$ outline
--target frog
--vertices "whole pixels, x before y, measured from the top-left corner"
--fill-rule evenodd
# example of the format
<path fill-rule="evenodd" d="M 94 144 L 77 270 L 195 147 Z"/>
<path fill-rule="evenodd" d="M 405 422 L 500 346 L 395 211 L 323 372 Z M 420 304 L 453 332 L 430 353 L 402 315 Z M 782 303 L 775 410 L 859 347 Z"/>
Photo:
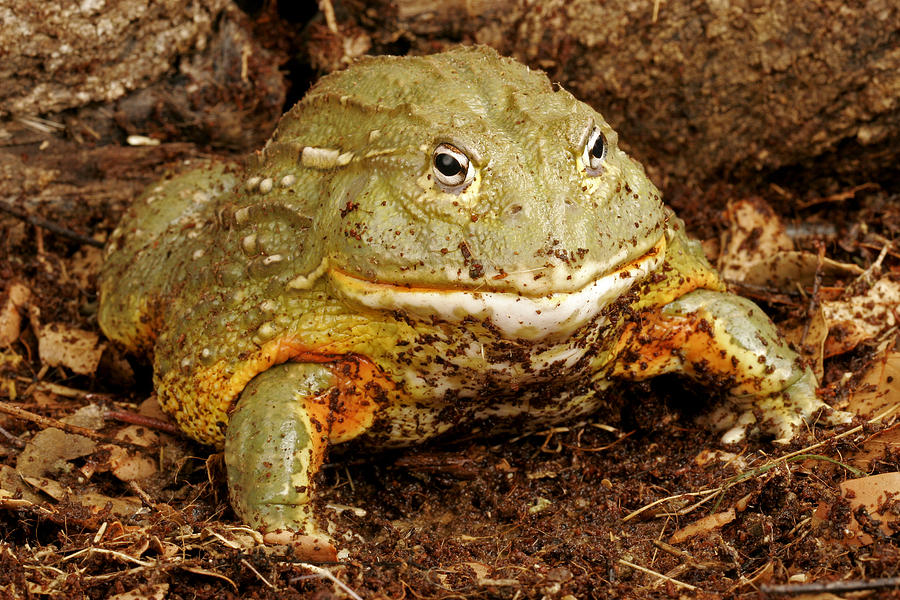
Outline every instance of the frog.
<path fill-rule="evenodd" d="M 190 437 L 224 451 L 230 502 L 240 519 L 274 539 L 286 534 L 332 543 L 313 511 L 318 474 L 331 447 L 396 448 L 477 431 L 489 435 L 526 431 L 587 417 L 616 395 L 614 384 L 677 372 L 728 400 L 709 409 L 708 423 L 730 444 L 759 432 L 786 443 L 816 419 L 834 424 L 847 418 L 818 398 L 816 377 L 758 305 L 731 292 L 637 161 L 620 148 L 617 134 L 600 114 L 539 71 L 478 45 L 430 55 L 366 57 L 321 79 L 282 118 L 266 145 L 242 162 L 202 160 L 148 188 L 132 205 L 108 240 L 100 282 L 99 324 L 108 338 L 152 360 L 154 385 L 161 406 Z"/>

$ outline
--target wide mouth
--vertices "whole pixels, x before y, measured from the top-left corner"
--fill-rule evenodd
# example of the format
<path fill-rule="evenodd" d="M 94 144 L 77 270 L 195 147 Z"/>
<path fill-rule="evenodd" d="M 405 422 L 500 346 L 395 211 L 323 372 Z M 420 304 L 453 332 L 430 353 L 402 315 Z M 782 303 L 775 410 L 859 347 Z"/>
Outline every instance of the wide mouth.
<path fill-rule="evenodd" d="M 477 289 L 446 289 L 367 281 L 333 267 L 328 270 L 331 283 L 336 293 L 349 303 L 380 311 L 399 311 L 410 317 L 421 321 L 459 323 L 469 319 L 485 322 L 507 339 L 524 339 L 534 341 L 567 337 L 597 316 L 602 310 L 659 267 L 665 257 L 666 239 L 663 234 L 647 253 L 591 281 L 576 291 L 555 292 L 540 296 L 526 296 L 516 292 L 500 291 L 481 291 Z"/>

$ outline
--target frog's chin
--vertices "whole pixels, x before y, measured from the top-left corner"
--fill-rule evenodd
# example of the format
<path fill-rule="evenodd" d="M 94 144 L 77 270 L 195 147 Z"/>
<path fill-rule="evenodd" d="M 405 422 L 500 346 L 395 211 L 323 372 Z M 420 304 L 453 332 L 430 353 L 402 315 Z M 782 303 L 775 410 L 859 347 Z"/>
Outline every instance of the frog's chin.
<path fill-rule="evenodd" d="M 414 319 L 432 322 L 460 323 L 466 320 L 480 321 L 498 331 L 505 338 L 539 341 L 565 338 L 600 314 L 602 310 L 659 267 L 665 257 L 666 241 L 663 235 L 646 254 L 595 279 L 576 291 L 553 293 L 537 297 L 526 296 L 513 292 L 441 289 L 372 282 L 355 277 L 335 268 L 328 269 L 331 282 L 338 295 L 351 304 L 382 311 L 399 311 Z"/>

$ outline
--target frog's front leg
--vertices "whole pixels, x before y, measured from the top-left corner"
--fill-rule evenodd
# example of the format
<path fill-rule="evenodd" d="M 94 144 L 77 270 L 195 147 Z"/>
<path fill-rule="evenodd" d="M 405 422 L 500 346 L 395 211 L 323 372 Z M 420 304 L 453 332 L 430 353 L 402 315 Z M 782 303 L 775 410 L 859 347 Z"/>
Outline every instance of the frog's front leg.
<path fill-rule="evenodd" d="M 631 324 L 620 342 L 613 372 L 615 376 L 641 379 L 668 372 L 682 372 L 693 378 L 726 390 L 739 411 L 720 409 L 714 412 L 709 421 L 718 428 L 727 430 L 721 438 L 728 444 L 744 439 L 748 428 L 758 427 L 776 436 L 776 441 L 786 442 L 819 411 L 824 409 L 829 423 L 846 422 L 849 416 L 845 413 L 833 411 L 816 396 L 816 381 L 812 372 L 788 346 L 770 319 L 752 302 L 735 295 L 708 290 L 695 290 L 656 310 L 640 313 L 640 320 Z"/>
<path fill-rule="evenodd" d="M 352 439 L 370 427 L 374 418 L 375 406 L 366 385 L 367 377 L 361 377 L 358 362 L 347 361 L 342 363 L 287 363 L 273 367 L 256 376 L 244 389 L 231 417 L 226 431 L 225 454 L 230 501 L 238 516 L 246 523 L 264 532 L 267 541 L 296 543 L 304 554 L 327 558 L 335 552 L 327 537 L 321 532 L 313 515 L 311 503 L 314 491 L 314 477 L 322 465 L 328 445 Z"/>

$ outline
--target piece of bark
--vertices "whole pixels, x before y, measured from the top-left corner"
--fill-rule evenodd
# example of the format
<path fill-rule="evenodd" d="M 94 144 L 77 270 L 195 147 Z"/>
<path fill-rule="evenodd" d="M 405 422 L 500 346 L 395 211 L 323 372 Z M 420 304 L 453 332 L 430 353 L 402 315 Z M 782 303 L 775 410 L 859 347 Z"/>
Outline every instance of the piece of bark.
<path fill-rule="evenodd" d="M 900 148 L 894 141 L 900 134 L 900 5 L 891 0 L 826 0 L 812 4 L 785 0 L 693 0 L 686 2 L 601 3 L 591 0 L 550 0 L 538 3 L 509 0 L 490 2 L 459 0 L 346 0 L 346 15 L 371 30 L 376 49 L 390 49 L 398 38 L 412 40 L 413 52 L 426 53 L 451 43 L 485 43 L 543 70 L 580 98 L 595 106 L 619 131 L 622 139 L 646 165 L 659 169 L 663 187 L 680 180 L 702 181 L 753 177 L 758 169 L 768 172 L 819 157 L 844 176 L 895 182 Z"/>
<path fill-rule="evenodd" d="M 0 116 L 54 112 L 93 102 L 108 102 L 157 79 L 168 70 L 177 56 L 189 50 L 205 46 L 214 21 L 227 4 L 227 0 L 200 0 L 192 2 L 165 0 L 150 3 L 143 0 L 87 0 L 80 2 L 34 2 L 30 0 L 10 0 L 0 5 L 0 55 L 0 81 L 4 82 L 0 92 Z"/>
<path fill-rule="evenodd" d="M 0 23 L 6 15 L 15 26 L 0 31 L 0 48 L 10 60 L 0 63 L 0 78 L 9 84 L 0 87 L 0 122 L 0 138 L 7 145 L 21 145 L 29 140 L 16 134 L 10 116 L 39 133 L 64 135 L 80 143 L 98 144 L 173 141 L 188 141 L 243 153 L 260 145 L 269 135 L 282 111 L 287 86 L 279 67 L 288 58 L 267 50 L 253 37 L 248 17 L 225 0 L 205 0 L 165 11 L 169 1 L 138 10 L 131 0 L 120 0 L 107 6 L 99 0 L 64 9 L 48 7 L 27 9 L 17 0 L 9 7 L 0 9 Z M 59 26 L 58 38 L 50 38 L 47 22 Z M 127 26 L 118 22 L 127 15 L 133 19 Z M 106 8 L 97 11 L 96 3 Z"/>

